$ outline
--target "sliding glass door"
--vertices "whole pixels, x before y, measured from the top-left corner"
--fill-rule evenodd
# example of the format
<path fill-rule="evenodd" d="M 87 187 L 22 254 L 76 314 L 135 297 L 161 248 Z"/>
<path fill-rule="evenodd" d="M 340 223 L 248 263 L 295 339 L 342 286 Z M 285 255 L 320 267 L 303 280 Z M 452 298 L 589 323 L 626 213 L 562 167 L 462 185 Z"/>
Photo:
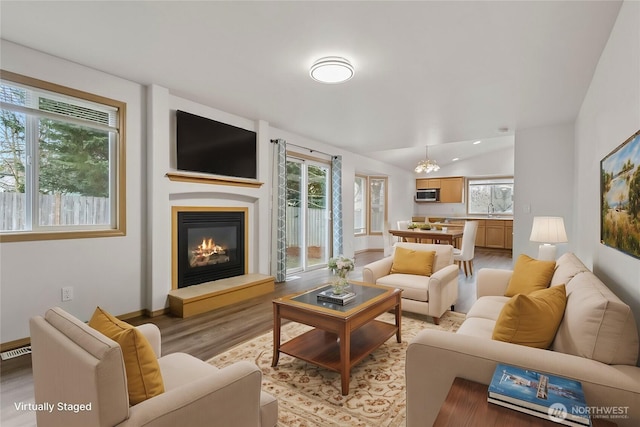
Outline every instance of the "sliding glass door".
<path fill-rule="evenodd" d="M 330 201 L 329 197 L 330 185 L 330 170 L 329 165 L 305 159 L 299 159 L 288 156 L 287 163 L 287 229 L 286 233 L 287 249 L 287 272 L 292 273 L 326 266 L 330 253 Z"/>

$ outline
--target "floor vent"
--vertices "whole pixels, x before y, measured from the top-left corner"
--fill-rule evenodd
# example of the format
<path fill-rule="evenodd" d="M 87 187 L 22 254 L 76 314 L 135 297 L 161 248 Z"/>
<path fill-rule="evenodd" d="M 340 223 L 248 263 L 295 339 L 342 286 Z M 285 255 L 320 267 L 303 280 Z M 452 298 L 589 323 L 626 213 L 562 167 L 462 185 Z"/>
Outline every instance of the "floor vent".
<path fill-rule="evenodd" d="M 5 360 L 32 353 L 31 352 L 31 346 L 27 346 L 23 347 L 8 351 L 0 353 L 1 360 Z"/>

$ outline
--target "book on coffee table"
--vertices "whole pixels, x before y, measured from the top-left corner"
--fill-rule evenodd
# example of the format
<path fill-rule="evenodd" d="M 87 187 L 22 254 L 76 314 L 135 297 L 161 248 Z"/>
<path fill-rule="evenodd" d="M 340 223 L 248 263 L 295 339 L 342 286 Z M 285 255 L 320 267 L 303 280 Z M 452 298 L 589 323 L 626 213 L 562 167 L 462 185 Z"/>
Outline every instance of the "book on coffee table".
<path fill-rule="evenodd" d="M 317 300 L 332 303 L 334 304 L 345 305 L 352 301 L 356 298 L 356 294 L 353 292 L 346 292 L 342 294 L 334 294 L 330 288 L 321 292 L 317 296 Z"/>
<path fill-rule="evenodd" d="M 545 374 L 508 365 L 498 364 L 495 371 L 488 389 L 488 401 L 492 403 L 562 424 L 574 426 L 590 426 L 589 408 L 587 407 L 581 383 L 575 380 L 549 374 Z"/>

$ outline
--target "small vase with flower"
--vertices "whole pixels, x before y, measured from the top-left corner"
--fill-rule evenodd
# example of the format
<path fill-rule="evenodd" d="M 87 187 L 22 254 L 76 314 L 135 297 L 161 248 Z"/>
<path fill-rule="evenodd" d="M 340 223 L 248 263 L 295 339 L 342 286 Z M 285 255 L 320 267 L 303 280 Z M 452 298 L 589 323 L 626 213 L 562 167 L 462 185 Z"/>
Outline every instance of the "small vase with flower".
<path fill-rule="evenodd" d="M 341 295 L 348 289 L 349 285 L 347 276 L 350 271 L 354 270 L 355 265 L 353 260 L 342 255 L 329 259 L 328 268 L 333 272 L 334 276 L 332 280 L 332 290 L 335 295 Z"/>

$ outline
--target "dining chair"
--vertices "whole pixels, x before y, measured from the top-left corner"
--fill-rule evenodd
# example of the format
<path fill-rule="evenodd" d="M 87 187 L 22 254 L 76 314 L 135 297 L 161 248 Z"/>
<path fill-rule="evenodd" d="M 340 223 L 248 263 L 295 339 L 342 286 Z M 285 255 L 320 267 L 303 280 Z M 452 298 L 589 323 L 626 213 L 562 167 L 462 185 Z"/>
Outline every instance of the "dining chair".
<path fill-rule="evenodd" d="M 454 260 L 461 268 L 461 263 L 464 268 L 465 276 L 473 275 L 473 261 L 475 249 L 475 243 L 478 226 L 478 221 L 466 221 L 464 226 L 461 247 L 460 249 L 454 248 Z"/>
<path fill-rule="evenodd" d="M 409 225 L 412 221 L 411 221 L 405 220 L 407 221 L 397 221 L 397 224 L 398 230 L 407 230 Z M 404 241 L 402 237 L 398 237 L 398 241 L 401 242 L 403 241 L 408 242 L 414 242 L 417 240 L 414 238 L 405 238 Z"/>

